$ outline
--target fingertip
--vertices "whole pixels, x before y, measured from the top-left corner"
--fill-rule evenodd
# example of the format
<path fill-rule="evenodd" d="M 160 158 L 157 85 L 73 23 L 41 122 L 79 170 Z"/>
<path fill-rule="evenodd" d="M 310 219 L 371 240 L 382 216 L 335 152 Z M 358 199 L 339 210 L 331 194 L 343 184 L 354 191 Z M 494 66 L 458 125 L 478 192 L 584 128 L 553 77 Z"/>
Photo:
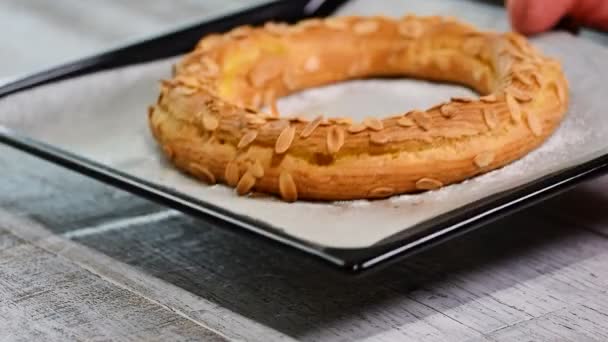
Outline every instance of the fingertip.
<path fill-rule="evenodd" d="M 573 4 L 573 0 L 507 0 L 506 5 L 509 15 L 511 24 L 514 30 L 524 34 L 531 35 L 546 31 L 557 25 L 560 20 L 569 12 Z"/>

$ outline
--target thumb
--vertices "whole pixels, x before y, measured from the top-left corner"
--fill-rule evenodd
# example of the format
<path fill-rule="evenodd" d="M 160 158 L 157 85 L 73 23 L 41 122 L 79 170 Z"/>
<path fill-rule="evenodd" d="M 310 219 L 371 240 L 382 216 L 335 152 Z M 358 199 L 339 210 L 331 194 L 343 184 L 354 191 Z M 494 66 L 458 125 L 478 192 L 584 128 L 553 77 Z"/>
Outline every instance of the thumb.
<path fill-rule="evenodd" d="M 507 0 L 506 4 L 513 29 L 524 34 L 536 34 L 548 30 L 557 25 L 562 18 L 569 13 L 574 4 L 574 0 Z"/>
<path fill-rule="evenodd" d="M 511 24 L 515 30 L 525 34 L 533 34 L 548 30 L 555 26 L 564 16 L 570 16 L 579 24 L 604 30 L 608 30 L 608 1 L 602 0 L 507 0 L 507 7 L 511 20 Z"/>

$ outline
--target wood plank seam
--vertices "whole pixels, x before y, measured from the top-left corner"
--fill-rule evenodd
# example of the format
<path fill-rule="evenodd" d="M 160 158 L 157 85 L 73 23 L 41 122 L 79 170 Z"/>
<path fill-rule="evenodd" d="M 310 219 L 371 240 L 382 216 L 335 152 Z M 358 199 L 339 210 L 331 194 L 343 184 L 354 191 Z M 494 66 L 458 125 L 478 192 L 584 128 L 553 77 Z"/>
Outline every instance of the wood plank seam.
<path fill-rule="evenodd" d="M 15 236 L 41 249 L 66 260 L 119 287 L 173 312 L 198 325 L 229 340 L 240 340 L 244 338 L 254 341 L 274 340 L 287 341 L 296 341 L 293 338 L 241 315 L 218 306 L 208 300 L 160 279 L 142 272 L 132 266 L 123 263 L 71 240 L 66 239 L 48 230 L 26 217 L 15 215 L 0 208 L 0 218 L 2 218 L 3 228 Z M 218 331 L 219 327 L 226 327 L 225 318 L 229 316 L 233 326 L 238 326 L 238 331 L 233 330 L 229 333 Z M 201 318 L 193 317 L 198 314 L 208 317 L 216 317 L 218 322 L 217 327 L 212 327 Z M 190 309 L 192 313 L 185 312 Z"/>
<path fill-rule="evenodd" d="M 182 216 L 181 212 L 174 210 L 164 210 L 155 213 L 130 217 L 114 220 L 104 223 L 92 226 L 79 228 L 62 234 L 63 238 L 72 239 L 85 237 L 87 236 L 100 234 L 112 231 L 120 230 L 132 227 L 158 222 L 175 217 Z"/>

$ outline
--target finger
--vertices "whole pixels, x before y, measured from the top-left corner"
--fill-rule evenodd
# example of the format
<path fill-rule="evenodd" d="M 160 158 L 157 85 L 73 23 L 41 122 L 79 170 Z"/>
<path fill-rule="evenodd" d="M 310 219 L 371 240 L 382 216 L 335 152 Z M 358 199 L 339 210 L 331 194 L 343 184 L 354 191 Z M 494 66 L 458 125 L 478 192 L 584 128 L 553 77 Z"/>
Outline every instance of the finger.
<path fill-rule="evenodd" d="M 583 0 L 577 2 L 575 7 L 574 5 L 572 9 L 571 14 L 576 21 L 583 25 L 606 30 L 608 29 L 608 1 L 604 0 Z"/>
<path fill-rule="evenodd" d="M 558 22 L 572 10 L 575 4 L 575 0 L 507 0 L 507 8 L 513 29 L 524 34 L 536 34 L 550 29 L 559 23 Z"/>

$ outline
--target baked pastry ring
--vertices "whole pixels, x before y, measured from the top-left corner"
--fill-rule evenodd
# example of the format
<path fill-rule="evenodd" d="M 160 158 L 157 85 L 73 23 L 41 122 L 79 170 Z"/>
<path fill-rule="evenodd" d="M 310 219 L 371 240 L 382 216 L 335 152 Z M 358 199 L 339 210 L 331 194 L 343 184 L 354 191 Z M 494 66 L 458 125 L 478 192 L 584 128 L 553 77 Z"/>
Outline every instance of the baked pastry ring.
<path fill-rule="evenodd" d="M 559 62 L 544 56 L 523 37 L 514 33 L 481 32 L 470 26 L 448 18 L 407 16 L 401 19 L 381 17 L 344 17 L 308 20 L 292 25 L 269 23 L 262 27 L 239 27 L 225 34 L 213 34 L 202 39 L 195 49 L 176 64 L 173 78 L 163 82 L 157 103 L 149 110 L 149 123 L 155 138 L 176 167 L 208 183 L 221 182 L 235 188 L 240 196 L 255 192 L 279 195 L 284 201 L 307 200 L 342 200 L 382 198 L 392 195 L 436 189 L 498 168 L 518 159 L 537 147 L 553 133 L 565 114 L 568 103 L 568 86 Z M 277 98 L 303 89 L 350 79 L 396 75 L 451 82 L 468 86 L 484 96 L 477 98 L 455 98 L 425 110 L 418 110 L 382 119 L 371 118 L 355 123 L 347 118 L 322 118 L 284 117 L 277 114 L 275 102 Z M 259 111 L 265 105 L 272 107 L 271 114 Z"/>

